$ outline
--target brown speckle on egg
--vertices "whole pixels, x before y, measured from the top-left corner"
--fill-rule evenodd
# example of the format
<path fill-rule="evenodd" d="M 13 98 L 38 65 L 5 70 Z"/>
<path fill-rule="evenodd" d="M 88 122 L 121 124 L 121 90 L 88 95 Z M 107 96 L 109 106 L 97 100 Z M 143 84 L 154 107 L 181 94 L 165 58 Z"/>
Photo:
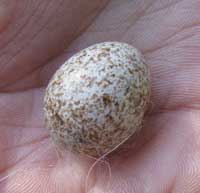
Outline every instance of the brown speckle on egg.
<path fill-rule="evenodd" d="M 109 152 L 130 136 L 141 128 L 144 116 L 150 100 L 150 88 L 149 71 L 140 52 L 133 47 L 125 43 L 115 42 L 106 42 L 93 45 L 81 51 L 73 56 L 62 65 L 53 76 L 46 90 L 44 101 L 44 107 L 47 126 L 50 130 L 52 138 L 55 142 L 74 151 L 97 157 L 101 156 Z"/>

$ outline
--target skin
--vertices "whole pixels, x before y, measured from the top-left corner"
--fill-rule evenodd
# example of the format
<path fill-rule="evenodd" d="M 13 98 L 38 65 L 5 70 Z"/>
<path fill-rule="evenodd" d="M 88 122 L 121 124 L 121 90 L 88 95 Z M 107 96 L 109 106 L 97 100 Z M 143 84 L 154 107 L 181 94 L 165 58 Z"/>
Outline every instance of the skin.
<path fill-rule="evenodd" d="M 104 163 L 97 166 L 104 170 L 100 173 L 91 172 L 89 180 L 91 192 L 99 192 L 112 193 L 116 192 L 139 193 L 196 193 L 200 191 L 200 129 L 200 64 L 200 47 L 199 0 L 123 0 L 103 1 L 97 0 L 93 1 L 85 0 L 75 3 L 71 0 L 56 1 L 42 0 L 33 1 L 1 0 L 0 6 L 0 130 L 0 192 L 11 193 L 37 192 L 68 193 L 74 192 L 79 193 L 85 192 L 85 180 L 89 169 L 94 160 L 83 156 L 78 156 L 68 151 L 63 154 L 58 153 L 51 141 L 48 132 L 45 128 L 42 107 L 44 90 L 50 77 L 61 64 L 74 53 L 81 49 L 97 42 L 115 40 L 124 41 L 133 45 L 143 52 L 151 71 L 152 91 L 152 107 L 146 117 L 143 130 L 136 141 L 136 146 L 128 145 L 126 153 L 122 156 L 117 155 L 110 159 L 112 177 L 108 178 L 108 169 Z M 105 188 L 109 180 L 109 189 Z"/>

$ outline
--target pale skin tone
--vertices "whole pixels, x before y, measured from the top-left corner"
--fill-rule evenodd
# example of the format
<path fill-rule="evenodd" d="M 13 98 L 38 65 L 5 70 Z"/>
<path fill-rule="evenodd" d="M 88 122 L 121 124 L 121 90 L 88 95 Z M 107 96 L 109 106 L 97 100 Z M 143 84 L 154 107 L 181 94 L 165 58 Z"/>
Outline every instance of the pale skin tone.
<path fill-rule="evenodd" d="M 85 193 L 85 180 L 93 159 L 67 152 L 62 156 L 56 152 L 55 147 L 49 137 L 48 131 L 45 127 L 42 106 L 45 87 L 49 79 L 58 67 L 75 52 L 97 42 L 117 40 L 126 42 L 138 48 L 142 51 L 151 70 L 152 92 L 151 98 L 152 102 L 151 109 L 145 119 L 144 127 L 141 134 L 136 141 L 137 146 L 128 148 L 127 154 L 116 156 L 110 161 L 111 171 L 111 179 L 108 178 L 106 165 L 102 165 L 103 173 L 96 175 L 94 171 L 91 175 L 90 192 L 97 192 L 114 193 L 118 192 L 137 193 L 195 193 L 200 192 L 200 77 L 200 21 L 200 0 L 115 0 L 111 1 L 101 0 L 85 0 L 74 2 L 74 0 L 40 0 L 34 1 L 0 0 L 0 121 L 0 192 L 8 193 L 42 193 L 46 192 L 57 193 Z M 110 182 L 109 189 L 105 189 L 108 181 Z"/>

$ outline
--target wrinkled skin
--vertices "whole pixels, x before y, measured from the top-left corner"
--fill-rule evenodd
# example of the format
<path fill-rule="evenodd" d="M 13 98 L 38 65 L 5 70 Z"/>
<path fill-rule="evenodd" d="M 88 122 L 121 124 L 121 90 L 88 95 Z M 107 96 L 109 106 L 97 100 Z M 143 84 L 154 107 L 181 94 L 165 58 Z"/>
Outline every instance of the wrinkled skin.
<path fill-rule="evenodd" d="M 57 152 L 49 137 L 48 131 L 45 127 L 42 107 L 44 91 L 50 77 L 61 64 L 75 52 L 92 44 L 98 42 L 115 40 L 128 42 L 141 50 L 144 54 L 151 71 L 152 91 L 152 108 L 147 114 L 143 129 L 136 141 L 136 147 L 127 147 L 127 151 L 124 155 L 116 156 L 110 161 L 111 169 L 111 179 L 107 178 L 108 169 L 105 164 L 101 165 L 103 172 L 97 174 L 94 169 L 90 176 L 90 192 L 121 193 L 200 193 L 200 63 L 200 21 L 200 0 L 115 0 L 109 1 L 103 0 L 84 0 L 75 2 L 74 0 L 0 0 L 0 127 L 0 193 L 43 193 L 47 192 L 56 193 L 85 193 L 85 180 L 93 159 L 75 155 L 65 151 L 64 156 Z M 106 188 L 109 180 L 109 189 Z"/>

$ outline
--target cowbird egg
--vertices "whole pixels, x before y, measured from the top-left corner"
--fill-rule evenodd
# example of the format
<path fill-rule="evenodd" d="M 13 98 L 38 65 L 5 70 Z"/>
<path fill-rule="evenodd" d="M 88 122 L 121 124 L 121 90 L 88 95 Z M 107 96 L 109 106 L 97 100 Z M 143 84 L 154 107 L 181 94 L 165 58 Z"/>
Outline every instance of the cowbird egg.
<path fill-rule="evenodd" d="M 150 100 L 150 91 L 149 70 L 140 52 L 135 48 L 125 43 L 115 42 L 106 42 L 93 45 L 79 52 L 66 61 L 57 71 L 52 78 L 46 90 L 44 101 L 44 105 L 46 124 L 50 130 L 51 136 L 55 143 L 63 147 L 76 152 L 85 154 L 96 157 L 102 156 L 111 151 L 130 136 L 141 128 L 144 116 Z"/>

